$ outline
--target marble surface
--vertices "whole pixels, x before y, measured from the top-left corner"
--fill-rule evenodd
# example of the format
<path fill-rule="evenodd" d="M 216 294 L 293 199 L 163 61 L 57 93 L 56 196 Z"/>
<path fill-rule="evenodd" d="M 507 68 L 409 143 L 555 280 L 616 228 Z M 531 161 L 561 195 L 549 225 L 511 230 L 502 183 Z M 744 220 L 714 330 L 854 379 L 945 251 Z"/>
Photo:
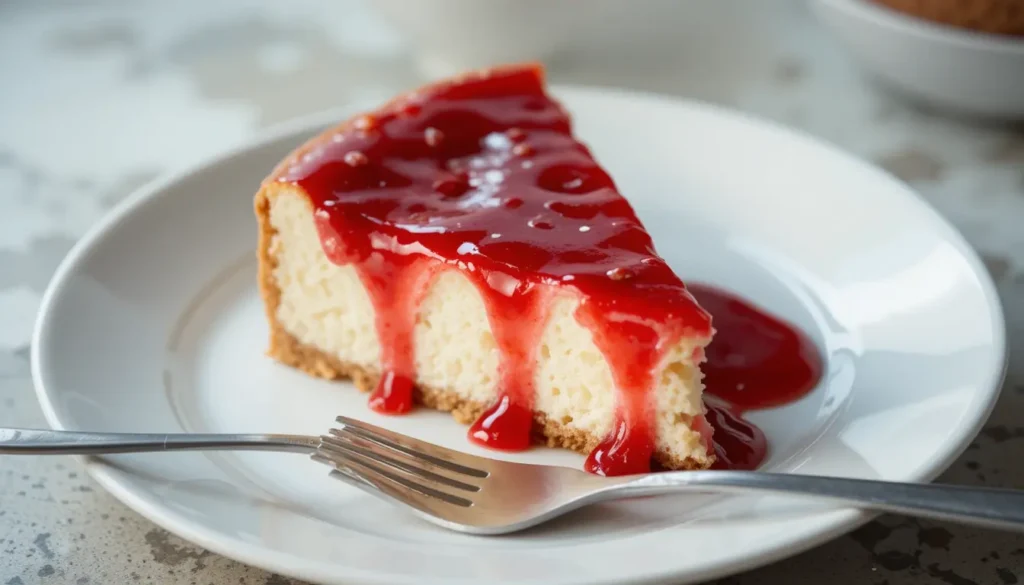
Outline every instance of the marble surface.
<path fill-rule="evenodd" d="M 272 123 L 354 100 L 380 99 L 417 81 L 403 40 L 360 1 L 295 1 L 56 1 L 0 3 L 0 72 L 6 82 L 0 93 L 0 292 L 0 426 L 45 426 L 31 387 L 28 361 L 30 333 L 41 295 L 54 268 L 78 236 L 108 208 L 148 179 L 242 142 Z M 1019 350 L 1024 322 L 1024 128 L 974 123 L 919 109 L 873 86 L 819 27 L 801 2 L 781 2 L 754 26 L 710 34 L 678 35 L 680 46 L 653 59 L 570 59 L 551 68 L 553 81 L 634 87 L 719 103 L 800 128 L 884 167 L 906 180 L 959 227 L 984 258 L 999 287 L 1009 324 L 1011 360 L 1003 395 L 987 427 L 942 479 L 972 485 L 1024 487 L 1024 357 Z M 5 457 L 0 465 L 0 585 L 125 583 L 283 585 L 294 582 L 205 552 L 151 525 L 94 485 L 74 460 L 67 458 Z M 1013 585 L 1024 579 L 1024 536 L 886 516 L 814 550 L 719 583 L 853 584 Z"/>

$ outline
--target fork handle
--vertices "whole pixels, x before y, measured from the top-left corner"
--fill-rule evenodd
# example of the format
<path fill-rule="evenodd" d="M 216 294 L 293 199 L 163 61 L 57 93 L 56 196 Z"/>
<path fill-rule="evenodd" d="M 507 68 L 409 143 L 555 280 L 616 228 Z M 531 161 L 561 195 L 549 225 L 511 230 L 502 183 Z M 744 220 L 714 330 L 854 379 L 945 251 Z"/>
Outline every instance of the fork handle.
<path fill-rule="evenodd" d="M 193 450 L 255 450 L 297 452 L 314 452 L 319 444 L 319 438 L 297 435 L 263 434 L 149 434 L 84 432 L 31 429 L 1 428 L 0 433 L 0 454 L 64 455 L 69 454 L 81 454 L 90 455 L 124 453 Z"/>
<path fill-rule="evenodd" d="M 609 489 L 616 497 L 637 496 L 699 491 L 750 493 L 763 492 L 815 497 L 850 504 L 857 507 L 912 516 L 948 520 L 989 527 L 1024 531 L 1024 491 L 921 483 L 904 483 L 804 475 L 732 471 L 702 471 L 651 474 Z"/>

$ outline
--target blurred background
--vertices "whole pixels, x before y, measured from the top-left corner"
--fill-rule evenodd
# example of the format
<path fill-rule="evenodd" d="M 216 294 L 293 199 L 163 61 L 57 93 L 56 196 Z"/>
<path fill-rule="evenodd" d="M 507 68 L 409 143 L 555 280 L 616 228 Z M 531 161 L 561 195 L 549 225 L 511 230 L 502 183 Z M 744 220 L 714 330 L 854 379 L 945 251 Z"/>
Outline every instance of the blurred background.
<path fill-rule="evenodd" d="M 148 180 L 243 143 L 276 123 L 350 103 L 379 101 L 431 78 L 461 69 L 513 60 L 542 59 L 552 82 L 620 87 L 710 102 L 800 129 L 875 163 L 907 181 L 957 226 L 983 257 L 1000 289 L 1014 346 L 1024 332 L 1024 32 L 1023 0 L 182 0 L 0 0 L 0 274 L 0 420 L 21 426 L 45 425 L 31 392 L 27 361 L 29 337 L 40 297 L 55 267 L 76 239 L 111 206 Z M 55 460 L 17 458 L 0 468 L 0 548 L 25 571 L 0 575 L 2 583 L 244 583 L 282 585 L 290 581 L 216 557 L 157 530 Z M 730 580 L 726 583 L 819 583 L 825 575 L 839 584 L 1015 584 L 1024 578 L 1024 541 L 1013 536 L 885 517 L 852 534 L 797 558 Z M 1024 487 L 1020 458 L 1024 453 L 1024 373 L 1013 359 L 1004 397 L 987 429 L 943 479 L 963 483 Z"/>

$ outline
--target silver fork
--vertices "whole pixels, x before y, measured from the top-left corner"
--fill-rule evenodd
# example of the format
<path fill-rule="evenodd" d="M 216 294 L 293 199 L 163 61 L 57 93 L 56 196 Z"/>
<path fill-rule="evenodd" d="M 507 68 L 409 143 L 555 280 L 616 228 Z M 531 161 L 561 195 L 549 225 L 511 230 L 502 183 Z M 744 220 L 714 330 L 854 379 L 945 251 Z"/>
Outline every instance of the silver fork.
<path fill-rule="evenodd" d="M 96 454 L 183 450 L 226 450 L 237 449 L 312 452 L 312 459 L 332 467 L 331 476 L 402 507 L 435 524 L 459 532 L 484 535 L 504 534 L 529 528 L 587 505 L 621 498 L 696 492 L 769 492 L 825 499 L 865 509 L 939 519 L 1024 532 L 1024 491 L 929 484 L 904 483 L 776 473 L 727 471 L 685 471 L 607 478 L 569 468 L 499 461 L 458 452 L 345 417 L 336 417 L 340 426 L 319 437 L 288 435 L 161 434 L 90 433 L 42 430 L 0 429 L 0 454 Z"/>

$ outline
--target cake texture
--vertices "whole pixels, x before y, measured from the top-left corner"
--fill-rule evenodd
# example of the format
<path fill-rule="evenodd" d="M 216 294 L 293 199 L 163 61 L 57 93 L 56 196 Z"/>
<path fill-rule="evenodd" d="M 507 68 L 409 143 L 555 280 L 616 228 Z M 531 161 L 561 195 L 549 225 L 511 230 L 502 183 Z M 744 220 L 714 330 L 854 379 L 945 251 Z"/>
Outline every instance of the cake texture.
<path fill-rule="evenodd" d="M 703 469 L 714 462 L 710 427 L 704 417 L 700 364 L 712 334 L 710 319 L 659 256 L 632 210 L 583 145 L 572 136 L 567 113 L 545 93 L 541 68 L 528 64 L 474 72 L 419 89 L 326 131 L 293 152 L 265 179 L 254 201 L 259 230 L 259 282 L 270 330 L 269 356 L 322 379 L 349 379 L 371 394 L 371 407 L 382 412 L 404 413 L 413 403 L 452 413 L 458 421 L 471 425 L 470 439 L 495 448 L 520 449 L 536 442 L 589 454 L 588 470 L 611 474 L 644 472 L 652 465 L 672 469 Z"/>

